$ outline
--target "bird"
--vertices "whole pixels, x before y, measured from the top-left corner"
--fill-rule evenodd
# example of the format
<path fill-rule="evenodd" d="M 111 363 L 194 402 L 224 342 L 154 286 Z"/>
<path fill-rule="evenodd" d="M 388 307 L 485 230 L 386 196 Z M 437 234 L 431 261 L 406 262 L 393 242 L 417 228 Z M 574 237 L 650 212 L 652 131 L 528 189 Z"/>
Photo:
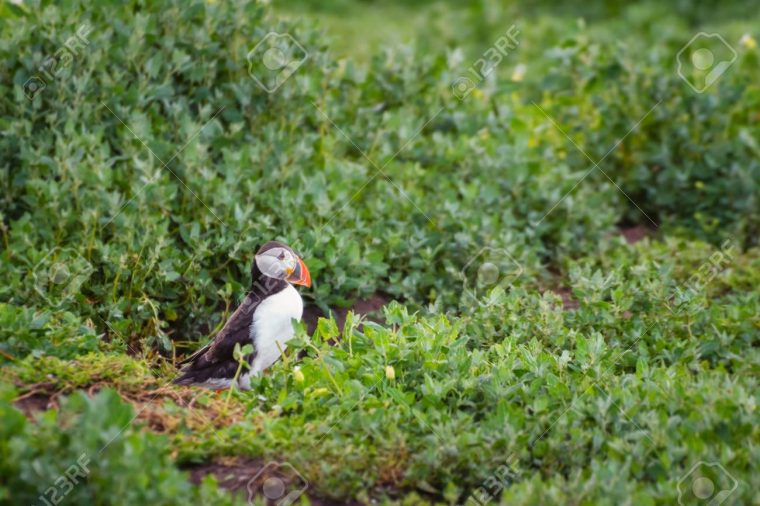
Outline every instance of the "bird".
<path fill-rule="evenodd" d="M 235 386 L 241 390 L 249 390 L 251 376 L 259 375 L 279 359 L 288 342 L 294 335 L 293 319 L 300 321 L 303 311 L 303 302 L 300 294 L 294 285 L 311 287 L 311 276 L 303 260 L 286 244 L 276 241 L 269 241 L 257 250 L 251 266 L 251 284 L 244 299 L 212 341 L 180 363 L 181 375 L 173 381 L 179 385 L 193 385 L 219 391 Z M 254 351 L 245 358 L 249 367 L 243 366 L 238 381 L 234 380 L 240 364 L 233 355 L 236 344 L 243 346 L 251 343 Z"/>

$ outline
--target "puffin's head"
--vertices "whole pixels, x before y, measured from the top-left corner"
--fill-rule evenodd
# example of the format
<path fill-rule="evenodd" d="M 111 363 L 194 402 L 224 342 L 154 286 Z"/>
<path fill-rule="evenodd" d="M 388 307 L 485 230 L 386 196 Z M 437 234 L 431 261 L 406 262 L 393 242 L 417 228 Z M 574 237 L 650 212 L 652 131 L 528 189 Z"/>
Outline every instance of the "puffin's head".
<path fill-rule="evenodd" d="M 252 274 L 254 283 L 262 276 L 278 280 L 283 280 L 293 284 L 311 287 L 311 279 L 310 274 L 305 264 L 291 248 L 285 244 L 277 241 L 270 241 L 260 247 L 255 256 L 252 267 Z"/>

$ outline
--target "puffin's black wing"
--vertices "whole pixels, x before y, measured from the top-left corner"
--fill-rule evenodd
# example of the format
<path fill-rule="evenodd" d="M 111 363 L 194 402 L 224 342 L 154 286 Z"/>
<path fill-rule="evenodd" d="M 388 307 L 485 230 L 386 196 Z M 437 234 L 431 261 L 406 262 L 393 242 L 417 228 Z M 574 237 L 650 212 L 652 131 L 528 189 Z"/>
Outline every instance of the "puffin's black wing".
<path fill-rule="evenodd" d="M 253 343 L 250 337 L 250 330 L 253 314 L 261 299 L 249 293 L 211 343 L 205 346 L 179 364 L 184 365 L 181 376 L 174 380 L 175 384 L 187 385 L 197 383 L 202 383 L 212 378 L 233 378 L 238 366 L 237 362 L 233 356 L 233 351 L 236 344 L 244 345 Z M 247 360 L 252 360 L 255 352 Z"/>

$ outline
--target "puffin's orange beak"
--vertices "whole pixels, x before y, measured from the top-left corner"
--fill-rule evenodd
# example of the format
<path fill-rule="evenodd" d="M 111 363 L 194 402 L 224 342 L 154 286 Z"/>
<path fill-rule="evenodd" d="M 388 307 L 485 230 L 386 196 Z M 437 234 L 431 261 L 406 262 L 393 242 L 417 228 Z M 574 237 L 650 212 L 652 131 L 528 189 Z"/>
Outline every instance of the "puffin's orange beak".
<path fill-rule="evenodd" d="M 305 286 L 307 287 L 311 287 L 311 279 L 310 274 L 306 266 L 302 260 L 297 257 L 297 264 L 294 271 L 285 279 L 292 284 Z"/>

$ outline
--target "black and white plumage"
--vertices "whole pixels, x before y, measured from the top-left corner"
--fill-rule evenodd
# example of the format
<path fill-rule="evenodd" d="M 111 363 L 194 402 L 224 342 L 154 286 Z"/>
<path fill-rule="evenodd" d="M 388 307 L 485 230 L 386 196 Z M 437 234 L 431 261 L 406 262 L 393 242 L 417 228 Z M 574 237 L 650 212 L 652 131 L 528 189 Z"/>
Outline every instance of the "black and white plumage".
<path fill-rule="evenodd" d="M 303 303 L 300 295 L 293 285 L 311 286 L 310 273 L 303 262 L 289 246 L 272 240 L 258 249 L 252 265 L 252 283 L 243 301 L 211 343 L 200 349 L 183 362 L 182 375 L 173 382 L 182 385 L 195 385 L 218 390 L 225 389 L 231 386 L 238 368 L 238 363 L 233 356 L 235 345 L 253 344 L 254 352 L 246 357 L 251 368 L 243 368 L 237 386 L 245 390 L 250 388 L 250 376 L 259 374 L 273 364 L 284 350 L 287 341 L 294 336 L 293 320 L 300 320 L 303 312 Z"/>

